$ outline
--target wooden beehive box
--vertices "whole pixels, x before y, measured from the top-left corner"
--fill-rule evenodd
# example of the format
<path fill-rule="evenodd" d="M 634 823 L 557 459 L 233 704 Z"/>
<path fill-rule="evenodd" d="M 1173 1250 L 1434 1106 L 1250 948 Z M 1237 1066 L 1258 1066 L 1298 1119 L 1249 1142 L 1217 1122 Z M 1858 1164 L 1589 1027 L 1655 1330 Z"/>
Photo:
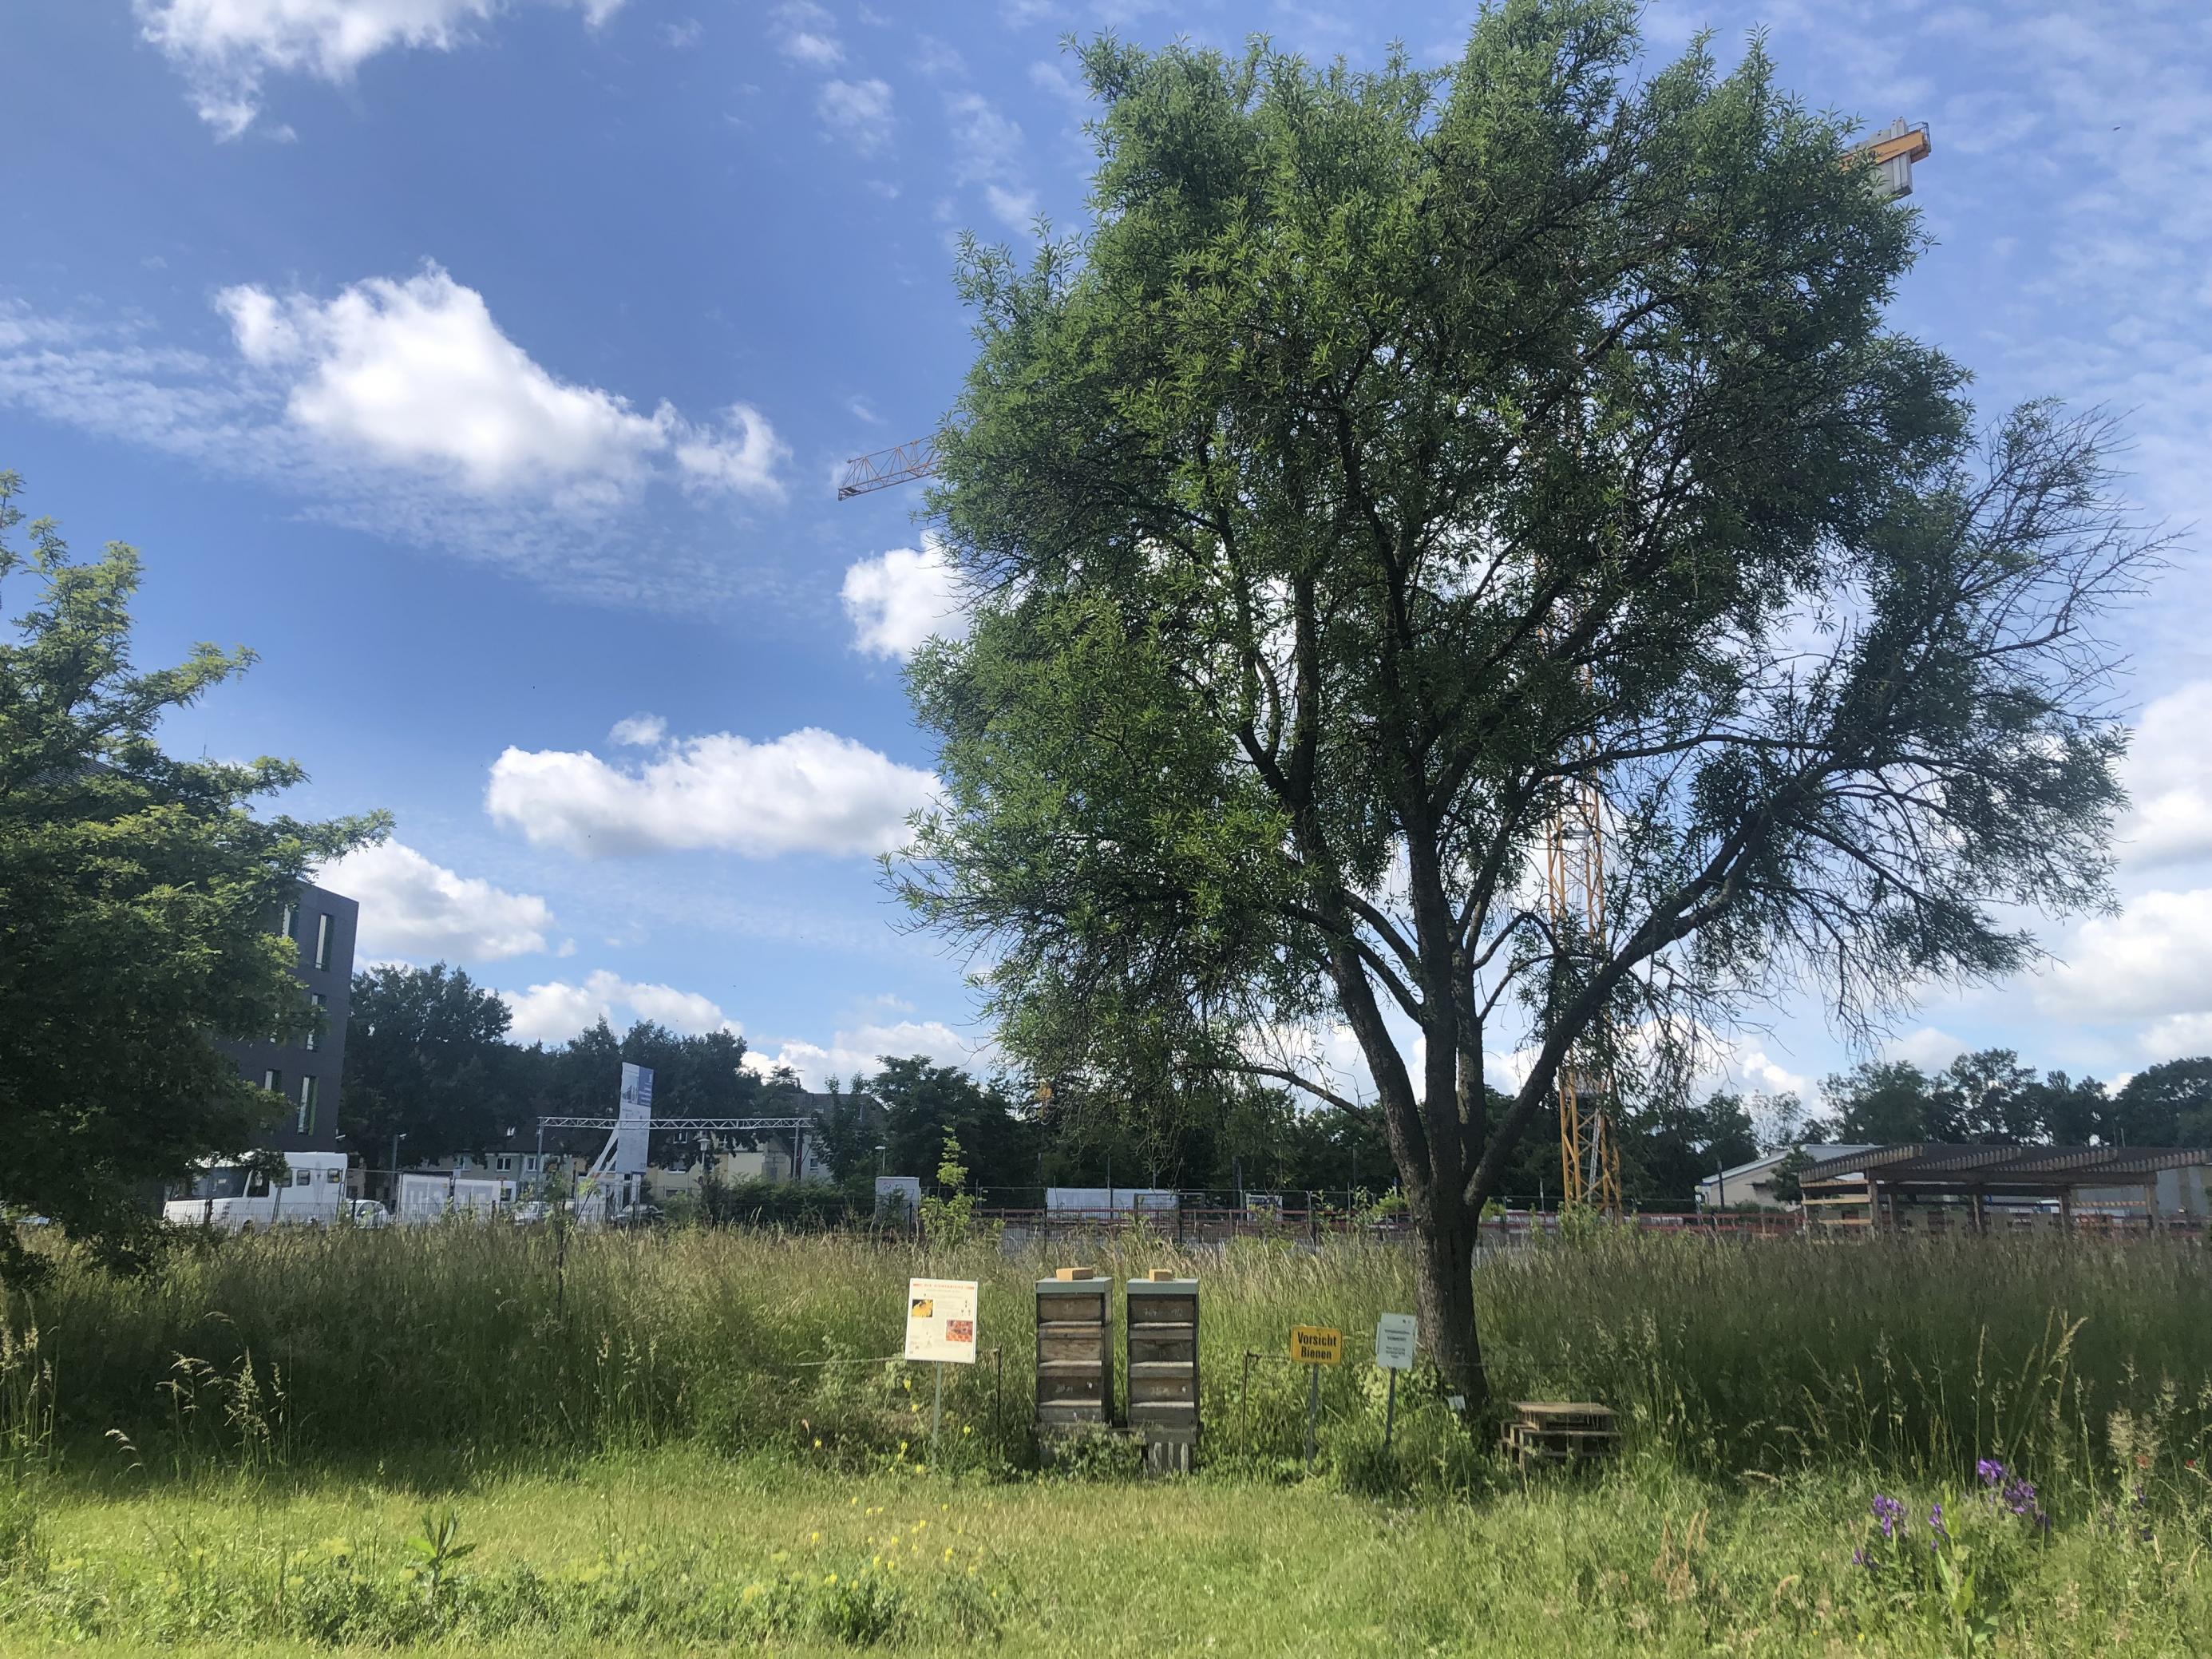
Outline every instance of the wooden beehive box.
<path fill-rule="evenodd" d="M 1127 1282 L 1128 1423 L 1142 1441 L 1146 1469 L 1150 1473 L 1188 1472 L 1194 1464 L 1200 1429 L 1199 1355 L 1199 1285 L 1196 1279 L 1143 1279 Z"/>
<path fill-rule="evenodd" d="M 1613 1454 L 1620 1441 L 1613 1413 L 1610 1407 L 1586 1402 L 1517 1402 L 1502 1436 L 1501 1446 L 1524 1472 L 1533 1465 L 1569 1463 Z"/>
<path fill-rule="evenodd" d="M 1103 1276 L 1046 1279 L 1036 1282 L 1036 1428 L 1041 1442 L 1085 1425 L 1105 1425 L 1113 1421 L 1114 1357 L 1111 1339 L 1111 1279 Z"/>

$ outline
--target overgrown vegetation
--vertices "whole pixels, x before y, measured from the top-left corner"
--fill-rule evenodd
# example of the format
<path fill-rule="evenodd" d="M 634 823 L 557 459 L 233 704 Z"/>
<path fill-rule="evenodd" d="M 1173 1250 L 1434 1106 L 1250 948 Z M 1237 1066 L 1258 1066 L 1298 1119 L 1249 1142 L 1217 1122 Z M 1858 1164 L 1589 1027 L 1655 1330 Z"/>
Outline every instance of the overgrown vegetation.
<path fill-rule="evenodd" d="M 535 1652 L 763 1643 L 796 1652 L 890 1642 L 912 1650 L 1167 1651 L 1199 1632 L 1239 1652 L 1401 1637 L 1454 1652 L 1525 1650 L 1570 1618 L 1576 1652 L 1889 1651 L 2185 1652 L 2211 1616 L 2212 1280 L 2197 1245 L 1967 1239 L 1759 1244 L 1607 1232 L 1481 1264 L 1477 1284 L 1499 1397 L 1598 1397 L 1620 1410 L 1627 1443 L 1610 1470 L 1528 1486 L 1457 1422 L 1432 1373 L 1411 1374 L 1384 1449 L 1381 1380 L 1362 1352 L 1376 1314 L 1408 1305 L 1409 1263 L 1390 1245 L 1255 1241 L 1188 1255 L 1144 1236 L 1061 1249 L 1121 1277 L 1170 1265 L 1201 1279 L 1205 1452 L 1200 1476 L 1172 1492 L 1133 1481 L 1126 1456 L 1034 1470 L 1027 1443 L 1033 1279 L 1048 1266 L 980 1238 L 958 1251 L 864 1237 L 707 1229 L 572 1237 L 465 1224 L 412 1231 L 213 1239 L 138 1280 L 106 1275 L 67 1253 L 37 1298 L 16 1298 L 0 1356 L 0 1643 L 383 1648 L 448 1640 Z M 897 1361 L 903 1281 L 915 1272 L 981 1278 L 983 1364 L 949 1370 L 941 1442 L 927 1443 L 928 1372 Z M 1281 1359 L 1291 1322 L 1346 1328 L 1349 1363 L 1324 1375 L 1321 1468 L 1303 1468 L 1304 1375 Z M 1152 1586 L 1133 1616 L 1114 1584 Z"/>
<path fill-rule="evenodd" d="M 176 1473 L 267 1460 L 454 1458 L 488 1468 L 510 1455 L 694 1445 L 727 1455 L 770 1451 L 853 1470 L 902 1460 L 923 1403 L 901 1348 L 900 1290 L 911 1273 L 980 1278 L 983 1363 L 947 1376 L 946 1420 L 972 1462 L 1025 1465 L 1036 1256 L 1012 1260 L 986 1237 L 956 1249 L 859 1236 L 681 1229 L 663 1236 L 578 1236 L 464 1225 L 204 1241 L 143 1279 L 109 1277 L 66 1252 L 49 1287 L 10 1304 L 18 1348 L 35 1321 L 38 1357 L 64 1384 L 45 1401 L 66 1457 L 77 1467 L 112 1456 L 107 1435 L 118 1431 L 146 1468 Z M 1481 1312 L 1498 1334 L 1488 1358 L 1499 1397 L 1597 1397 L 1622 1412 L 1633 1455 L 1714 1479 L 1834 1468 L 1932 1480 L 1966 1478 L 1979 1457 L 2004 1458 L 2059 1495 L 2106 1468 L 2112 1425 L 2124 1413 L 2165 1468 L 2212 1449 L 2212 1283 L 2200 1245 L 1961 1238 L 1744 1245 L 1600 1231 L 1584 1241 L 1487 1261 L 1476 1273 Z M 1062 1246 L 1049 1260 L 1090 1260 L 1122 1278 L 1161 1265 L 1197 1273 L 1204 1285 L 1202 1370 L 1208 1462 L 1272 1474 L 1302 1446 L 1303 1382 L 1278 1359 L 1292 1322 L 1340 1325 L 1358 1348 L 1379 1313 L 1412 1305 L 1407 1259 L 1391 1244 L 1253 1240 L 1188 1254 L 1144 1235 Z M 1467 1486 L 1488 1455 L 1455 1427 L 1431 1376 L 1416 1371 L 1401 1394 L 1395 1481 Z M 1323 1377 L 1332 1445 L 1381 1429 L 1370 1367 L 1354 1363 Z"/>

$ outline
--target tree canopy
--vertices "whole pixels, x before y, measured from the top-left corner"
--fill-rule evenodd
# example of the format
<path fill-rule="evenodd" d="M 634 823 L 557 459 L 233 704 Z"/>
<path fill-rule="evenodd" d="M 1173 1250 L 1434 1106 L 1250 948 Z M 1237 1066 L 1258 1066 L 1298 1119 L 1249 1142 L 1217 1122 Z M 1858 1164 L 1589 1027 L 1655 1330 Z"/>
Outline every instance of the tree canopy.
<path fill-rule="evenodd" d="M 2102 897 L 2119 750 L 2096 617 L 2138 584 L 2148 550 L 2112 496 L 2100 427 L 2031 405 L 1978 441 L 1960 368 L 1882 317 L 1923 240 L 1911 209 L 1881 199 L 1843 153 L 1848 129 L 1784 94 L 1758 41 L 1724 74 L 1705 46 L 1639 76 L 1634 8 L 1624 0 L 1515 0 L 1483 15 L 1454 68 L 1316 69 L 1260 45 L 1241 56 L 1094 41 L 1080 55 L 1098 114 L 1091 230 L 1020 264 L 971 243 L 962 274 L 980 345 L 939 450 L 932 513 L 976 601 L 969 637 L 926 647 L 910 672 L 919 716 L 941 739 L 942 795 L 899 878 L 919 917 L 988 955 L 983 980 L 1004 1040 L 1042 1075 L 1260 1073 L 1380 1121 L 1409 1200 L 1425 1338 L 1457 1384 L 1481 1392 L 1469 1276 L 1475 1223 L 1571 1055 L 1627 1073 L 1749 1001 L 1813 982 L 1844 1025 L 1869 1027 L 1926 979 L 1987 980 L 2035 958 L 2018 908 L 2069 912 Z M 1601 927 L 1547 908 L 1540 878 L 1547 828 L 1583 801 L 1607 836 Z M 1310 1033 L 1339 1024 L 1355 1039 L 1372 1088 L 1357 1094 L 1306 1064 Z M 1526 1047 L 1534 1062 L 1494 1106 L 1487 1054 Z"/>
<path fill-rule="evenodd" d="M 17 476 L 0 472 L 0 592 L 27 580 L 35 596 L 0 649 L 0 1206 L 43 1212 L 114 1260 L 133 1259 L 147 1247 L 159 1208 L 149 1199 L 208 1155 L 244 1152 L 283 1109 L 277 1097 L 247 1084 L 212 1042 L 304 1031 L 312 1015 L 295 974 L 295 949 L 270 924 L 313 867 L 383 832 L 380 814 L 319 823 L 255 812 L 253 804 L 305 781 L 297 764 L 267 757 L 244 763 L 173 758 L 156 739 L 160 721 L 248 667 L 252 653 L 203 644 L 175 667 L 142 671 L 132 664 L 131 607 L 142 566 L 133 548 L 111 542 L 99 560 L 76 563 L 52 520 L 32 523 L 27 553 L 7 540 L 22 520 Z M 0 1227 L 0 1274 L 27 1273 L 12 1228 Z"/>

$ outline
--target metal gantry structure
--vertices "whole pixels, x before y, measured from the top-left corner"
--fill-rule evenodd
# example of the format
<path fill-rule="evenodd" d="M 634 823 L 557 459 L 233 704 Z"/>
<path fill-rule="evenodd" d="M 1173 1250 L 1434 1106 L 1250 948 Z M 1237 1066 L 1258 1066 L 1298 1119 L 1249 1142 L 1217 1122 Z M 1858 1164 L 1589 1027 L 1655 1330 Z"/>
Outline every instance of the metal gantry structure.
<path fill-rule="evenodd" d="M 1559 1070 L 1557 1093 L 1564 1206 L 1589 1207 L 1617 1218 L 1623 1211 L 1618 1141 L 1611 1108 L 1619 1092 L 1602 1031 L 1596 1041 L 1579 1045 Z M 1601 779 L 1586 775 L 1545 828 L 1544 843 L 1548 905 L 1555 940 L 1580 933 L 1601 956 L 1607 939 L 1604 891 L 1606 802 Z M 1846 165 L 1870 165 L 1874 188 L 1890 200 L 1912 194 L 1912 166 L 1933 153 L 1929 127 L 1898 119 L 1844 154 Z M 836 495 L 841 501 L 929 477 L 936 467 L 935 438 L 926 437 L 850 459 Z"/>

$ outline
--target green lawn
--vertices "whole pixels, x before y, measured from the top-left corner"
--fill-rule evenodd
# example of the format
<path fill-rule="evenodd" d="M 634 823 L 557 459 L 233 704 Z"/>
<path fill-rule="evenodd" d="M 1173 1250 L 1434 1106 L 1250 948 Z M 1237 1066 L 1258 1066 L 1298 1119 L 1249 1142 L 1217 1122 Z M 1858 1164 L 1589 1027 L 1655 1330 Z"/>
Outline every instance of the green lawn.
<path fill-rule="evenodd" d="M 1328 1486 L 1212 1477 L 1157 1484 L 961 1479 L 907 1472 L 859 1477 L 674 1453 L 586 1464 L 557 1476 L 493 1478 L 436 1492 L 398 1480 L 283 1477 L 101 1492 L 80 1483 L 44 1496 L 37 1568 L 0 1577 L 0 1644 L 9 1652 L 301 1653 L 416 1640 L 477 1652 L 625 1654 L 736 1647 L 809 1654 L 879 1641 L 914 1653 L 1131 1655 L 1390 1651 L 1483 1655 L 1963 1652 L 1984 1616 L 2009 1653 L 2197 1654 L 2212 1646 L 2212 1534 L 2203 1504 L 2165 1503 L 2145 1525 L 2131 1513 L 2081 1516 L 2042 1535 L 1992 1505 L 1952 1496 L 1949 1527 L 1982 1560 L 1966 1602 L 1905 1586 L 1909 1562 L 1870 1572 L 1850 1559 L 1869 1533 L 1866 1490 L 1821 1480 L 1729 1492 L 1652 1471 L 1480 1499 L 1394 1507 Z M 467 1547 L 432 1592 L 422 1516 L 451 1507 Z M 1909 1493 L 1904 1546 L 1917 1553 L 1929 1494 Z"/>

